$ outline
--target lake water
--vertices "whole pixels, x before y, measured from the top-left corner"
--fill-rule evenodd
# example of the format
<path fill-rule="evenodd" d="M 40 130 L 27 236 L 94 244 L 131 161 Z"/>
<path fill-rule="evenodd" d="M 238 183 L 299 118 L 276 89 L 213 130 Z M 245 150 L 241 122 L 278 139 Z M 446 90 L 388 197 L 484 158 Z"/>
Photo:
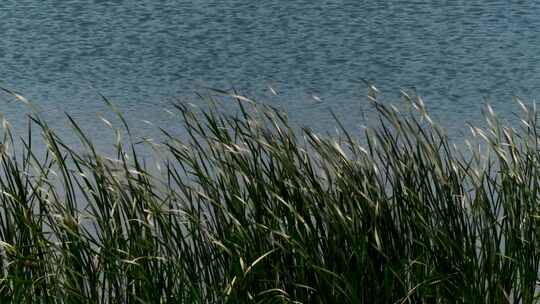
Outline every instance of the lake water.
<path fill-rule="evenodd" d="M 491 96 L 494 109 L 506 118 L 518 108 L 510 101 L 513 94 L 531 102 L 540 94 L 540 4 L 533 1 L 356 1 L 243 1 L 239 0 L 223 1 L 141 0 L 137 1 L 77 0 L 19 0 L 0 3 L 0 85 L 15 90 L 35 102 L 54 127 L 65 129 L 64 111 L 70 113 L 100 142 L 106 130 L 97 117 L 98 112 L 110 117 L 110 111 L 99 97 L 98 92 L 114 101 L 142 134 L 155 132 L 140 120 L 168 124 L 168 118 L 163 109 L 173 99 L 191 97 L 206 86 L 227 89 L 234 87 L 245 93 L 286 109 L 295 124 L 306 124 L 320 131 L 330 130 L 335 124 L 327 108 L 334 110 L 347 126 L 354 129 L 363 124 L 366 88 L 361 79 L 372 81 L 382 92 L 385 99 L 396 100 L 400 88 L 414 88 L 424 99 L 433 116 L 453 132 L 461 130 L 464 122 L 479 122 L 484 97 Z M 22 128 L 26 108 L 2 94 L 0 109 L 17 128 Z M 272 94 L 269 87 L 280 93 L 277 97 Z M 313 95 L 320 97 L 321 102 L 314 101 Z"/>

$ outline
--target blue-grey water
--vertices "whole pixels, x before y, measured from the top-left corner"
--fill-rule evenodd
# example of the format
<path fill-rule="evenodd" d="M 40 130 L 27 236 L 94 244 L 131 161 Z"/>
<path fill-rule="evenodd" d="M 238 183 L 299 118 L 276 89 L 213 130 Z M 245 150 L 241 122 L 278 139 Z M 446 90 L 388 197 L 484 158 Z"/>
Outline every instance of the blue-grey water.
<path fill-rule="evenodd" d="M 451 130 L 461 130 L 465 122 L 480 121 L 483 97 L 490 96 L 494 109 L 504 117 L 517 110 L 510 97 L 517 95 L 530 102 L 540 95 L 540 4 L 533 1 L 360 1 L 356 0 L 264 1 L 233 0 L 229 1 L 141 0 L 137 1 L 79 0 L 7 0 L 0 2 L 0 86 L 15 90 L 36 103 L 53 126 L 62 129 L 67 125 L 63 112 L 71 113 L 99 142 L 101 132 L 108 132 L 99 121 L 96 114 L 110 115 L 110 111 L 99 97 L 99 92 L 114 101 L 141 133 L 154 132 L 142 120 L 169 124 L 163 109 L 171 100 L 194 97 L 193 92 L 209 87 L 225 89 L 236 88 L 242 92 L 286 109 L 294 123 L 308 125 L 320 131 L 329 130 L 335 125 L 327 108 L 332 109 L 351 129 L 363 124 L 366 88 L 361 79 L 372 81 L 388 100 L 397 100 L 400 88 L 414 88 L 424 99 L 433 116 Z M 0 100 L 0 110 L 19 129 L 23 124 L 26 108 L 4 94 Z M 280 94 L 273 96 L 270 87 Z"/>

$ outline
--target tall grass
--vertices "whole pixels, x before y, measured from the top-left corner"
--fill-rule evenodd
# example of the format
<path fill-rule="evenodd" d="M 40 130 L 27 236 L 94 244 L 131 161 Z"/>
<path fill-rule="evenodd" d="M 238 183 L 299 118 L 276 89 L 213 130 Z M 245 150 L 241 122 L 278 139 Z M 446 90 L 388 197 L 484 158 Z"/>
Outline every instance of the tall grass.
<path fill-rule="evenodd" d="M 282 111 L 231 93 L 228 97 L 238 110 L 232 113 L 213 101 L 202 110 L 180 102 L 174 105 L 180 126 L 162 130 L 165 141 L 156 147 L 164 156 L 159 159 L 160 170 L 147 167 L 130 137 L 116 144 L 114 160 L 98 153 L 96 146 L 72 118 L 73 132 L 81 138 L 82 149 L 67 145 L 41 118 L 32 114 L 26 137 L 14 139 L 6 123 L 0 156 L 0 303 L 436 303 L 531 303 L 539 301 L 538 278 L 540 263 L 540 152 L 536 109 L 523 105 L 522 125 L 517 130 L 500 122 L 487 106 L 487 128 L 470 127 L 475 136 L 466 149 L 454 147 L 441 128 L 432 122 L 420 97 L 402 94 L 410 110 L 400 111 L 370 95 L 379 123 L 362 134 L 352 134 L 342 127 L 341 136 L 323 137 L 306 129 L 294 132 Z M 36 155 L 33 143 L 37 132 L 47 147 L 46 155 Z M 120 132 L 130 132 L 126 123 Z"/>

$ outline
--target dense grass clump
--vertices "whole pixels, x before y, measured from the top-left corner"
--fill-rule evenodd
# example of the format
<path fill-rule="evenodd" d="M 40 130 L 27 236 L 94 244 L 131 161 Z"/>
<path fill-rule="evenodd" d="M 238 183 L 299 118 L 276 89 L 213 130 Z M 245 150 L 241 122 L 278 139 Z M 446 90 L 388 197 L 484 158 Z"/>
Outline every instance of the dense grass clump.
<path fill-rule="evenodd" d="M 74 132 L 80 136 L 83 149 L 68 146 L 38 117 L 32 115 L 27 136 L 15 140 L 6 126 L 0 158 L 0 302 L 27 303 L 437 303 L 531 303 L 539 301 L 538 278 L 540 263 L 540 149 L 536 110 L 523 105 L 524 118 L 518 130 L 499 122 L 488 105 L 488 128 L 471 127 L 474 136 L 467 148 L 455 148 L 438 126 L 431 121 L 420 98 L 403 93 L 408 109 L 400 111 L 370 96 L 370 102 L 381 122 L 363 134 L 351 134 L 344 130 L 334 138 L 320 136 L 307 129 L 294 133 L 283 112 L 231 93 L 238 110 L 232 114 L 213 102 L 202 110 L 183 103 L 174 104 L 181 131 L 163 128 L 164 142 L 154 147 L 160 152 L 159 169 L 146 168 L 131 137 L 116 144 L 116 157 L 112 159 L 99 154 L 95 146 L 73 120 Z M 47 147 L 46 155 L 36 155 L 32 142 L 37 129 Z M 126 123 L 122 132 L 130 132 Z"/>

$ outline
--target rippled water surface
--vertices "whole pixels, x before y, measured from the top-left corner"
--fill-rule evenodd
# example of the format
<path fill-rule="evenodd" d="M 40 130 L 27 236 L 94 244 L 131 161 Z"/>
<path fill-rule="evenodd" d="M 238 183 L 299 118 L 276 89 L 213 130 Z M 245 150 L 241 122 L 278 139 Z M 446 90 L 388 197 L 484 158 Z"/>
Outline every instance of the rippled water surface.
<path fill-rule="evenodd" d="M 60 128 L 65 125 L 64 112 L 69 112 L 94 134 L 101 132 L 96 114 L 110 111 L 98 97 L 98 92 L 112 99 L 141 130 L 147 130 L 141 119 L 163 122 L 167 119 L 162 110 L 172 99 L 189 97 L 204 87 L 235 88 L 287 109 L 295 123 L 306 124 L 324 131 L 334 125 L 327 108 L 333 109 L 351 128 L 362 124 L 365 89 L 361 79 L 372 81 L 381 89 L 388 100 L 396 98 L 401 87 L 414 88 L 422 95 L 434 116 L 452 129 L 459 130 L 466 121 L 478 121 L 484 96 L 491 96 L 494 109 L 504 116 L 517 109 L 509 97 L 518 95 L 531 102 L 538 96 L 540 84 L 540 5 L 532 1 L 419 1 L 240 1 L 199 1 L 141 0 L 137 1 L 20 0 L 0 2 L 0 84 L 21 93 L 38 104 L 47 118 Z M 0 101 L 1 109 L 16 126 L 22 120 L 25 109 L 4 95 Z M 272 96 L 269 86 L 280 93 Z M 319 96 L 322 102 L 316 102 L 311 95 Z"/>

